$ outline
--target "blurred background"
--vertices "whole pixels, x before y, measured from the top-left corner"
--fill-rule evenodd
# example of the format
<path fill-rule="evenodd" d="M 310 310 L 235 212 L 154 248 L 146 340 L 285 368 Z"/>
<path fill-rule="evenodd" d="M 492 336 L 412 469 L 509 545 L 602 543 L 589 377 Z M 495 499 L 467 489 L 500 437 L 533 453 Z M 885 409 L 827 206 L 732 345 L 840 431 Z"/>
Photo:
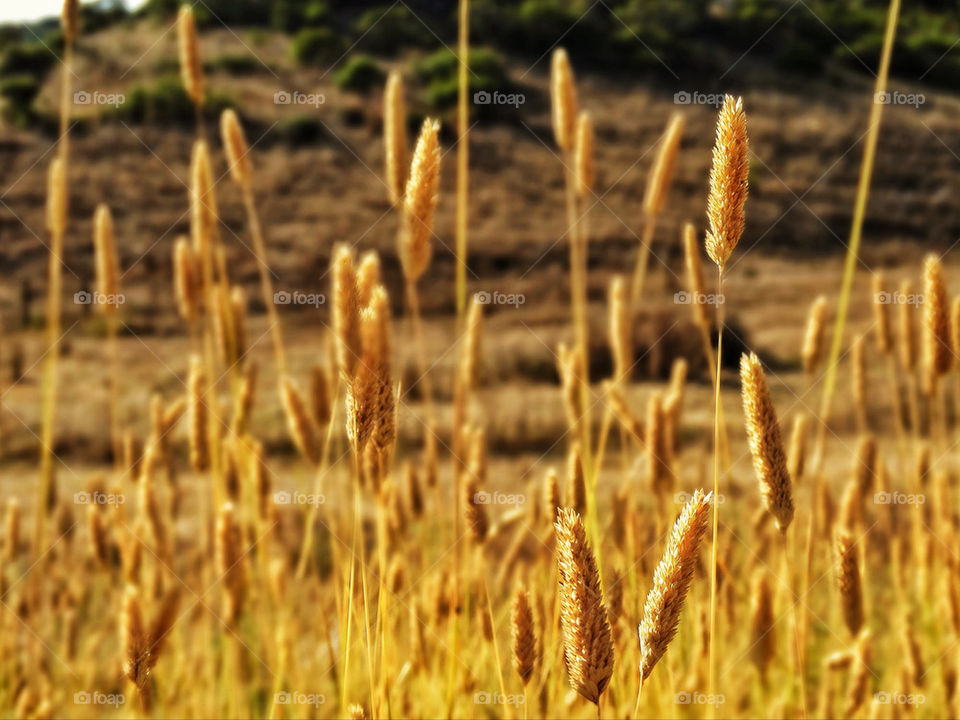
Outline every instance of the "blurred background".
<path fill-rule="evenodd" d="M 887 104 L 864 233 L 863 267 L 888 269 L 895 283 L 930 248 L 945 253 L 960 236 L 960 130 L 955 80 L 960 74 L 960 2 L 911 2 L 902 10 L 888 94 L 875 99 L 873 89 L 888 4 L 883 1 L 761 0 L 474 0 L 471 5 L 471 108 L 470 291 L 520 294 L 523 304 L 487 307 L 496 349 L 488 352 L 487 382 L 508 397 L 514 382 L 546 399 L 522 409 L 492 404 L 511 416 L 489 432 L 494 450 L 544 442 L 559 423 L 554 348 L 568 333 L 567 251 L 562 168 L 550 126 L 548 87 L 550 52 L 566 47 L 577 76 L 580 105 L 593 114 L 597 134 L 595 195 L 588 209 L 590 282 L 598 378 L 608 369 L 604 320 L 609 277 L 632 266 L 642 230 L 642 196 L 668 118 L 681 111 L 687 122 L 675 177 L 654 241 L 647 321 L 637 327 L 638 379 L 663 377 L 676 353 L 690 357 L 693 381 L 706 378 L 688 311 L 673 301 L 683 279 L 679 229 L 690 220 L 702 231 L 710 154 L 718 106 L 725 92 L 743 95 L 752 139 L 748 227 L 730 272 L 731 358 L 747 345 L 766 351 L 768 363 L 787 372 L 798 367 L 800 333 L 811 297 L 837 289 L 871 102 Z M 247 285 L 254 321 L 262 319 L 242 202 L 220 150 L 217 117 L 226 106 L 237 109 L 252 147 L 256 192 L 278 291 L 327 292 L 327 263 L 336 241 L 380 252 L 398 316 L 403 296 L 395 244 L 396 224 L 383 179 L 382 87 L 388 70 L 399 67 L 406 78 L 410 138 L 427 115 L 442 119 L 444 152 L 436 245 L 422 297 L 439 375 L 452 371 L 455 353 L 448 353 L 454 305 L 453 238 L 457 77 L 457 3 L 450 0 L 375 2 L 326 0 L 202 0 L 194 4 L 209 95 L 204 127 L 216 151 L 218 206 L 233 279 Z M 177 391 L 186 348 L 172 293 L 171 250 L 177 236 L 188 233 L 188 163 L 196 116 L 180 81 L 174 22 L 179 0 L 84 2 L 72 87 L 70 227 L 64 257 L 66 386 L 100 391 L 106 382 L 96 349 L 104 331 L 88 306 L 69 300 L 93 284 L 92 218 L 97 202 L 108 202 L 114 214 L 123 275 L 125 352 L 145 391 Z M 58 133 L 56 116 L 62 39 L 56 17 L 60 2 L 6 3 L 0 9 L 0 264 L 0 315 L 9 340 L 0 351 L 18 415 L 12 429 L 33 428 L 45 264 L 45 174 Z M 322 349 L 327 307 L 281 307 L 297 345 L 292 360 L 307 365 Z M 100 454 L 83 402 L 69 402 L 62 441 L 78 452 Z M 34 439 L 26 434 L 7 451 L 32 454 Z M 133 399 L 128 421 L 144 422 Z M 273 441 L 286 442 L 280 420 Z M 266 341 L 252 350 L 268 357 Z"/>

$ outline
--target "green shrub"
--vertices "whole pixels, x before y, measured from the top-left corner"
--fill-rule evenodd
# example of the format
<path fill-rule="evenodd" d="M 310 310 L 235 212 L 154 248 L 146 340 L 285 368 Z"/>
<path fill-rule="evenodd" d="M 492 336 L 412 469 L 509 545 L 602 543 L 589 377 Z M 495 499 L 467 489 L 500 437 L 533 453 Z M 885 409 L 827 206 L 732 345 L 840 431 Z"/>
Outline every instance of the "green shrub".
<path fill-rule="evenodd" d="M 188 125 L 194 122 L 196 115 L 195 109 L 178 76 L 167 76 L 157 80 L 150 86 L 136 85 L 127 93 L 126 102 L 117 109 L 116 114 L 121 118 L 132 123 L 156 123 Z M 204 115 L 213 118 L 219 117 L 220 113 L 232 104 L 225 96 L 209 92 L 204 107 Z"/>
<path fill-rule="evenodd" d="M 457 99 L 459 60 L 451 50 L 441 49 L 424 58 L 416 64 L 414 71 L 419 80 L 427 86 L 426 99 L 429 108 L 435 112 L 443 112 L 455 106 Z M 479 91 L 494 92 L 511 92 L 511 87 L 505 63 L 497 52 L 489 48 L 479 47 L 471 50 L 470 55 L 469 91 L 471 95 Z"/>
<path fill-rule="evenodd" d="M 269 69 L 256 57 L 250 54 L 230 54 L 217 57 L 203 64 L 206 72 L 214 72 L 221 71 L 231 75 L 249 75 L 267 71 Z"/>
<path fill-rule="evenodd" d="M 326 0 L 313 0 L 305 3 L 301 0 L 275 0 L 271 12 L 271 26 L 276 29 L 285 32 L 291 33 L 306 27 L 324 25 L 329 22 L 331 15 L 329 4 Z"/>
<path fill-rule="evenodd" d="M 38 78 L 45 76 L 56 61 L 54 53 L 39 42 L 29 42 L 27 43 L 19 43 L 9 46 L 0 58 L 0 75 L 27 74 Z"/>
<path fill-rule="evenodd" d="M 0 97 L 4 102 L 3 112 L 7 120 L 19 126 L 25 126 L 31 122 L 35 114 L 32 107 L 33 102 L 40 90 L 40 82 L 34 76 L 26 74 L 8 76 L 0 81 Z"/>
<path fill-rule="evenodd" d="M 355 54 L 350 57 L 345 64 L 337 73 L 335 78 L 336 86 L 342 90 L 365 94 L 378 87 L 383 85 L 386 75 L 377 62 L 367 55 Z"/>
<path fill-rule="evenodd" d="M 326 134 L 326 130 L 322 122 L 315 115 L 303 114 L 282 120 L 278 125 L 275 131 L 278 138 L 290 145 L 295 146 L 314 144 L 323 139 Z"/>
<path fill-rule="evenodd" d="M 329 28 L 307 28 L 298 32 L 291 42 L 291 51 L 293 59 L 301 65 L 328 64 L 333 63 L 342 56 L 344 49 L 340 36 Z"/>
<path fill-rule="evenodd" d="M 357 47 L 366 52 L 384 55 L 392 54 L 397 50 L 406 47 L 426 47 L 435 46 L 437 40 L 428 29 L 406 6 L 401 5 L 386 9 L 390 6 L 379 7 L 368 10 L 361 15 L 354 24 L 354 31 L 357 41 Z"/>

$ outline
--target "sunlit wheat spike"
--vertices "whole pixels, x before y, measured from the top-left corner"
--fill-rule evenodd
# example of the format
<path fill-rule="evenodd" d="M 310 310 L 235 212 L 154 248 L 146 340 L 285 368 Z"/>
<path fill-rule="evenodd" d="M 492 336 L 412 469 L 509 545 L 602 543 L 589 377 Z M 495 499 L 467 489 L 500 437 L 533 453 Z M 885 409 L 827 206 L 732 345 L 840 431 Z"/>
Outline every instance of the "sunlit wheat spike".
<path fill-rule="evenodd" d="M 339 245 L 334 249 L 333 268 L 333 315 L 334 331 L 337 341 L 337 359 L 339 372 L 348 378 L 352 377 L 353 373 L 362 353 L 360 333 L 360 310 L 357 277 L 350 249 L 345 245 Z"/>
<path fill-rule="evenodd" d="M 890 309 L 890 294 L 886 286 L 886 279 L 881 270 L 873 274 L 872 281 L 872 297 L 874 324 L 873 332 L 877 348 L 880 353 L 886 355 L 892 351 L 894 341 Z"/>
<path fill-rule="evenodd" d="M 390 202 L 395 205 L 402 199 L 407 177 L 407 143 L 406 114 L 403 79 L 399 70 L 391 70 L 387 80 L 383 104 L 384 110 L 384 132 L 387 184 Z"/>
<path fill-rule="evenodd" d="M 726 95 L 719 115 L 710 178 L 710 188 L 707 206 L 709 229 L 706 238 L 706 249 L 711 258 L 722 270 L 739 241 L 744 229 L 745 219 L 744 209 L 748 193 L 748 141 L 746 119 L 741 99 Z"/>
<path fill-rule="evenodd" d="M 773 595 L 764 569 L 758 569 L 755 573 L 753 587 L 753 594 L 751 616 L 751 659 L 756 666 L 762 678 L 765 678 L 769 667 L 776 653 L 776 636 L 775 631 L 776 619 L 773 607 Z"/>
<path fill-rule="evenodd" d="M 372 293 L 376 286 L 381 284 L 381 266 L 379 256 L 375 251 L 367 251 L 361 256 L 359 266 L 357 269 L 357 289 L 358 303 L 361 308 L 369 305 Z"/>
<path fill-rule="evenodd" d="M 306 404 L 303 398 L 293 381 L 285 376 L 281 381 L 283 406 L 291 436 L 298 449 L 306 460 L 314 466 L 319 462 L 320 450 L 320 444 L 314 423 Z"/>
<path fill-rule="evenodd" d="M 901 366 L 905 372 L 913 372 L 917 364 L 917 347 L 914 308 L 913 304 L 907 300 L 912 297 L 912 289 L 909 280 L 904 280 L 900 288 L 900 297 L 902 301 L 898 303 L 898 336 L 899 354 Z"/>
<path fill-rule="evenodd" d="M 579 391 L 583 368 L 582 358 L 577 350 L 562 343 L 558 346 L 557 363 L 562 386 L 564 404 L 569 428 L 576 428 L 584 412 L 581 396 Z"/>
<path fill-rule="evenodd" d="M 141 706 L 146 711 L 150 706 L 150 673 L 148 660 L 149 650 L 148 638 L 137 588 L 129 585 L 124 593 L 121 620 L 121 638 L 124 656 L 123 665 L 124 674 L 136 689 Z"/>
<path fill-rule="evenodd" d="M 644 213 L 649 216 L 658 215 L 663 209 L 674 171 L 685 124 L 685 117 L 679 113 L 674 113 L 671 117 L 661 142 L 655 162 L 651 170 L 646 188 L 643 205 Z"/>
<path fill-rule="evenodd" d="M 811 419 L 807 413 L 799 413 L 794 417 L 788 454 L 788 474 L 794 482 L 799 482 L 803 475 L 805 467 L 806 451 L 807 440 Z"/>
<path fill-rule="evenodd" d="M 794 510 L 791 479 L 787 471 L 786 461 L 779 424 L 761 364 L 756 355 L 752 353 L 741 357 L 742 398 L 748 442 L 765 507 L 772 514 L 781 533 L 785 533 L 793 518 Z"/>
<path fill-rule="evenodd" d="M 474 298 L 470 300 L 467 312 L 466 327 L 463 352 L 461 356 L 460 374 L 465 389 L 473 389 L 479 384 L 482 352 L 483 326 L 483 305 Z"/>
<path fill-rule="evenodd" d="M 198 472 L 206 471 L 210 464 L 210 450 L 208 420 L 208 410 L 206 403 L 207 382 L 201 361 L 197 356 L 191 358 L 188 382 L 190 421 L 190 459 L 192 467 Z"/>
<path fill-rule="evenodd" d="M 46 212 L 47 228 L 53 235 L 62 237 L 65 232 L 67 220 L 67 190 L 65 169 L 62 160 L 58 157 L 53 160 L 48 171 L 47 186 L 47 199 Z"/>
<path fill-rule="evenodd" d="M 687 221 L 683 228 L 683 238 L 687 285 L 688 292 L 695 299 L 700 298 L 704 293 L 704 279 L 699 247 L 697 242 L 695 226 Z M 695 321 L 700 328 L 709 328 L 709 321 L 706 304 L 701 302 L 691 302 L 690 305 L 693 312 Z"/>
<path fill-rule="evenodd" d="M 216 197 L 213 190 L 214 182 L 208 145 L 204 140 L 197 140 L 193 146 L 191 156 L 191 178 L 189 191 L 190 205 L 190 224 L 194 252 L 200 264 L 202 278 L 206 278 L 212 259 L 212 242 L 217 223 L 217 212 Z"/>
<path fill-rule="evenodd" d="M 117 309 L 119 290 L 119 272 L 112 217 L 108 207 L 102 203 L 96 209 L 94 219 L 94 241 L 96 261 L 98 290 L 105 297 L 105 301 L 98 304 L 98 308 L 105 314 L 113 314 Z"/>
<path fill-rule="evenodd" d="M 614 367 L 613 376 L 615 380 L 626 379 L 632 366 L 631 358 L 632 346 L 630 339 L 630 312 L 627 297 L 626 283 L 621 275 L 615 275 L 611 280 L 609 292 L 609 334 Z"/>
<path fill-rule="evenodd" d="M 878 447 L 876 437 L 870 433 L 860 437 L 858 441 L 853 468 L 853 477 L 858 487 L 858 490 L 862 497 L 866 497 L 876 486 L 879 463 L 878 462 Z"/>
<path fill-rule="evenodd" d="M 184 88 L 195 106 L 202 107 L 204 103 L 204 81 L 196 28 L 192 8 L 189 4 L 180 5 L 177 23 L 179 58 L 181 77 Z"/>
<path fill-rule="evenodd" d="M 79 27 L 79 0 L 64 0 L 61 12 L 61 21 L 64 34 L 66 41 L 70 43 L 74 42 L 77 36 Z"/>
<path fill-rule="evenodd" d="M 671 491 L 674 485 L 674 477 L 668 436 L 667 419 L 663 406 L 663 400 L 661 392 L 656 392 L 650 395 L 647 408 L 646 441 L 647 466 L 650 485 L 655 494 L 662 497 Z"/>
<path fill-rule="evenodd" d="M 228 108 L 221 115 L 221 136 L 228 162 L 230 174 L 236 183 L 244 188 L 248 188 L 252 181 L 252 170 L 248 144 L 239 119 L 235 111 Z"/>
<path fill-rule="evenodd" d="M 567 483 L 568 495 L 566 504 L 574 509 L 574 511 L 582 515 L 586 514 L 587 496 L 586 480 L 582 462 L 582 451 L 579 442 L 574 442 L 569 449 L 567 460 Z"/>
<path fill-rule="evenodd" d="M 562 504 L 558 475 L 554 468 L 549 468 L 544 479 L 544 501 L 546 509 L 547 517 L 551 525 L 556 521 L 558 512 Z"/>
<path fill-rule="evenodd" d="M 952 364 L 951 343 L 948 312 L 948 299 L 944 281 L 941 260 L 934 254 L 930 254 L 925 257 L 923 275 L 923 335 L 924 389 L 927 394 L 934 394 L 939 376 L 949 371 Z"/>
<path fill-rule="evenodd" d="M 244 555 L 241 550 L 241 532 L 236 522 L 234 507 L 231 503 L 225 503 L 217 516 L 216 531 L 216 547 L 217 569 L 220 574 L 225 592 L 224 599 L 224 621 L 229 625 L 233 625 L 242 613 L 246 592 L 246 573 L 243 561 Z"/>
<path fill-rule="evenodd" d="M 436 206 L 441 154 L 439 144 L 439 121 L 427 118 L 424 122 L 414 152 L 404 198 L 404 230 L 401 234 L 399 253 L 404 274 L 408 282 L 414 282 L 421 277 L 428 267 L 432 253 L 433 214 Z"/>
<path fill-rule="evenodd" d="M 647 596 L 639 629 L 642 680 L 648 678 L 657 663 L 663 656 L 677 632 L 680 616 L 695 570 L 702 542 L 708 525 L 712 493 L 706 495 L 700 490 L 696 490 L 681 512 L 672 529 L 663 556 L 654 573 L 653 584 Z"/>
<path fill-rule="evenodd" d="M 582 696 L 595 704 L 599 704 L 600 697 L 608 685 L 614 669 L 614 650 L 611 630 L 602 594 L 600 578 L 595 557 L 587 541 L 580 515 L 569 508 L 560 508 L 555 526 L 557 541 L 558 567 L 558 592 L 560 600 L 560 614 L 564 647 L 564 661 L 571 686 Z"/>
<path fill-rule="evenodd" d="M 469 477 L 463 486 L 463 509 L 467 527 L 475 543 L 482 544 L 486 539 L 489 529 L 489 521 L 486 510 L 485 499 L 485 494 L 480 492 L 479 485 L 475 478 Z"/>
<path fill-rule="evenodd" d="M 864 609 L 860 568 L 859 552 L 849 531 L 842 529 L 837 534 L 836 542 L 837 564 L 837 577 L 841 598 L 841 608 L 844 621 L 852 636 L 856 636 L 862 628 L 864 620 Z"/>
<path fill-rule="evenodd" d="M 362 340 L 364 347 L 364 363 L 371 365 L 375 373 L 375 420 L 376 424 L 372 437 L 373 446 L 377 449 L 381 472 L 383 473 L 392 458 L 397 439 L 396 416 L 397 411 L 395 390 L 392 382 L 391 361 L 390 307 L 386 289 L 380 284 L 372 290 L 370 301 L 361 320 Z"/>
<path fill-rule="evenodd" d="M 595 173 L 594 154 L 594 128 L 591 113 L 582 110 L 577 118 L 575 148 L 575 166 L 574 170 L 577 194 L 582 197 L 588 196 L 592 191 Z"/>
<path fill-rule="evenodd" d="M 526 589 L 519 589 L 515 595 L 511 613 L 512 621 L 513 659 L 514 667 L 524 685 L 528 684 L 535 668 L 537 657 L 537 643 L 535 626 L 532 609 Z"/>
<path fill-rule="evenodd" d="M 249 421 L 253 408 L 256 396 L 257 384 L 259 373 L 258 364 L 249 362 L 244 370 L 235 399 L 233 420 L 234 432 L 242 436 L 247 432 Z"/>
<path fill-rule="evenodd" d="M 323 429 L 332 421 L 333 402 L 330 378 L 324 366 L 316 364 L 311 371 L 310 382 L 310 406 L 312 417 L 318 428 Z"/>
<path fill-rule="evenodd" d="M 573 147 L 577 114 L 577 100 L 573 74 L 566 51 L 562 48 L 557 48 L 553 53 L 551 61 L 551 97 L 552 119 L 554 133 L 557 144 L 562 150 L 569 150 Z"/>
<path fill-rule="evenodd" d="M 174 270 L 175 292 L 178 311 L 181 317 L 189 323 L 195 322 L 200 304 L 202 283 L 198 261 L 187 238 L 181 235 L 176 241 L 174 247 Z"/>
<path fill-rule="evenodd" d="M 804 372 L 811 377 L 818 369 L 823 358 L 828 306 L 826 296 L 820 295 L 814 301 L 810 308 L 802 350 Z"/>

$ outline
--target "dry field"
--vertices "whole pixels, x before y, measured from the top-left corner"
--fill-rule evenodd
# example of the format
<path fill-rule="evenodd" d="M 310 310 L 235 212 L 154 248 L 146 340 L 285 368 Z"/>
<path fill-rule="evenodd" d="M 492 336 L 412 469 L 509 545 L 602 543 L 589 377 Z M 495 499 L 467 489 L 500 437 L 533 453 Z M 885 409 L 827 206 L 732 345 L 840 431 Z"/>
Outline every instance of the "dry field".
<path fill-rule="evenodd" d="M 52 145 L 41 134 L 4 128 L 0 244 L 6 276 L 0 299 L 5 328 L 1 363 L 0 715 L 13 717 L 528 718 L 936 718 L 957 716 L 960 624 L 956 446 L 960 436 L 960 290 L 949 250 L 957 231 L 954 99 L 933 95 L 921 109 L 869 103 L 887 85 L 835 79 L 815 101 L 763 87 L 725 96 L 721 107 L 675 106 L 657 88 L 625 91 L 621 81 L 579 76 L 561 47 L 523 78 L 532 103 L 519 122 L 459 131 L 456 116 L 408 131 L 404 106 L 411 94 L 398 65 L 356 126 L 331 113 L 325 141 L 299 150 L 258 140 L 284 110 L 269 99 L 279 88 L 328 86 L 285 65 L 283 39 L 267 34 L 256 47 L 269 73 L 243 79 L 205 75 L 201 58 L 245 41 L 225 28 L 197 36 L 189 8 L 168 31 L 146 23 L 82 37 L 66 0 L 64 62 L 40 100 L 70 128 L 77 87 L 113 92 L 175 57 L 191 101 L 202 107 L 211 87 L 229 84 L 239 106 L 190 130 L 91 121 Z M 470 191 L 464 193 L 456 168 L 469 142 Z M 846 257 L 832 251 L 862 230 L 864 247 Z M 469 211 L 468 234 L 457 230 L 458 203 Z M 329 90 L 332 107 L 359 102 Z M 469 237 L 467 264 L 456 248 Z"/>

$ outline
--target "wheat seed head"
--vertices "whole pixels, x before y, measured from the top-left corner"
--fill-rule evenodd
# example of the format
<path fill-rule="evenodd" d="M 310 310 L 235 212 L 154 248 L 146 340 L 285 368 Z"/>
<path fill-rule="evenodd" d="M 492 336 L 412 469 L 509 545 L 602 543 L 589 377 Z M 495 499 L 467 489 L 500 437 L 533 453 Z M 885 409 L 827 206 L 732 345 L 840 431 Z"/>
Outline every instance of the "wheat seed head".
<path fill-rule="evenodd" d="M 844 621 L 852 636 L 857 636 L 863 626 L 864 618 L 863 595 L 860 568 L 859 552 L 851 534 L 847 529 L 841 529 L 837 535 L 836 542 L 837 564 L 837 579 L 841 597 L 841 607 Z"/>
<path fill-rule="evenodd" d="M 707 206 L 709 229 L 706 238 L 707 252 L 722 271 L 743 233 L 745 221 L 745 205 L 748 193 L 748 141 L 746 119 L 741 99 L 726 95 L 719 115 L 710 178 L 710 188 Z"/>
<path fill-rule="evenodd" d="M 704 278 L 700 252 L 696 236 L 696 229 L 692 223 L 686 222 L 682 232 L 688 293 L 697 298 L 704 293 Z M 700 328 L 709 328 L 709 322 L 706 303 L 692 302 L 690 306 L 693 312 L 695 321 Z"/>
<path fill-rule="evenodd" d="M 174 272 L 175 288 L 178 310 L 182 318 L 192 324 L 196 319 L 199 307 L 202 281 L 199 274 L 200 270 L 192 248 L 186 237 L 180 235 L 175 242 L 174 249 Z"/>
<path fill-rule="evenodd" d="M 390 201 L 394 205 L 402 200 L 407 170 L 407 142 L 406 119 L 403 78 L 400 70 L 391 70 L 387 80 L 383 104 L 384 108 L 384 132 L 387 184 Z"/>
<path fill-rule="evenodd" d="M 923 282 L 924 291 L 923 314 L 923 349 L 925 389 L 931 395 L 939 377 L 949 371 L 952 364 L 951 342 L 948 312 L 948 299 L 944 281 L 941 261 L 935 254 L 928 254 L 924 261 Z"/>
<path fill-rule="evenodd" d="M 651 170 L 645 193 L 643 206 L 645 214 L 649 216 L 658 215 L 663 209 L 666 199 L 668 189 L 674 173 L 685 124 L 685 117 L 680 113 L 674 113 L 670 119 L 662 140 L 656 160 Z"/>
<path fill-rule="evenodd" d="M 805 374 L 812 376 L 817 370 L 823 358 L 824 343 L 828 306 L 826 296 L 820 295 L 815 299 L 810 308 L 802 350 L 803 365 Z"/>
<path fill-rule="evenodd" d="M 512 623 L 513 659 L 514 667 L 524 685 L 528 684 L 535 668 L 537 656 L 537 640 L 533 612 L 529 601 L 529 597 L 526 589 L 521 588 L 516 592 L 512 608 Z"/>
<path fill-rule="evenodd" d="M 588 196 L 592 191 L 595 173 L 594 154 L 594 128 L 591 113 L 582 110 L 577 117 L 575 148 L 575 174 L 577 194 L 582 197 Z"/>
<path fill-rule="evenodd" d="M 437 201 L 441 152 L 439 145 L 439 121 L 429 118 L 424 121 L 415 149 L 404 196 L 405 226 L 400 238 L 400 257 L 407 282 L 414 282 L 421 277 L 428 267 L 432 253 L 433 216 Z"/>
<path fill-rule="evenodd" d="M 611 629 L 602 593 L 600 578 L 595 557 L 587 542 L 581 516 L 570 508 L 560 508 L 555 526 L 557 541 L 559 598 L 565 665 L 571 686 L 582 696 L 595 704 L 599 704 L 600 697 L 608 685 L 614 669 L 614 649 Z"/>
<path fill-rule="evenodd" d="M 221 135 L 229 166 L 229 170 L 235 182 L 243 188 L 249 188 L 252 180 L 252 172 L 249 148 L 243 130 L 236 112 L 232 109 L 225 109 L 221 116 Z"/>
<path fill-rule="evenodd" d="M 470 301 L 467 313 L 465 339 L 461 358 L 460 373 L 465 389 L 475 388 L 479 384 L 482 353 L 483 325 L 483 306 L 475 297 Z"/>
<path fill-rule="evenodd" d="M 65 38 L 68 43 L 73 43 L 78 33 L 79 25 L 79 0 L 64 0 L 61 12 L 61 21 Z"/>
<path fill-rule="evenodd" d="M 337 340 L 337 362 L 339 371 L 348 378 L 352 377 L 362 352 L 360 333 L 360 312 L 358 282 L 351 252 L 347 246 L 341 244 L 334 249 L 332 277 L 333 313 L 334 334 Z"/>
<path fill-rule="evenodd" d="M 305 459 L 312 465 L 316 465 L 320 456 L 320 443 L 313 419 L 301 394 L 290 378 L 284 377 L 281 382 L 283 407 L 287 418 L 288 427 L 295 444 Z"/>
<path fill-rule="evenodd" d="M 359 265 L 356 272 L 357 278 L 358 305 L 362 308 L 370 304 L 372 292 L 377 285 L 381 284 L 381 266 L 379 255 L 374 251 L 367 251 L 361 256 Z"/>
<path fill-rule="evenodd" d="M 793 517 L 794 511 L 791 480 L 787 471 L 786 458 L 783 447 L 780 427 L 760 361 L 754 353 L 741 357 L 742 397 L 748 441 L 764 504 L 768 511 L 772 514 L 781 533 L 785 533 Z"/>
<path fill-rule="evenodd" d="M 198 107 L 202 107 L 204 103 L 204 82 L 196 28 L 192 8 L 189 4 L 180 5 L 177 24 L 179 56 L 182 83 L 193 104 Z"/>
<path fill-rule="evenodd" d="M 801 478 L 805 469 L 806 447 L 811 419 L 807 413 L 798 413 L 794 418 L 788 455 L 788 474 L 794 482 L 798 482 Z"/>
<path fill-rule="evenodd" d="M 104 314 L 113 314 L 117 309 L 116 298 L 119 294 L 119 270 L 115 243 L 112 217 L 108 207 L 101 203 L 95 211 L 94 222 L 94 239 L 98 285 L 100 293 L 108 297 L 111 301 L 99 304 Z"/>
<path fill-rule="evenodd" d="M 609 290 L 610 334 L 610 341 L 614 364 L 613 378 L 617 380 L 625 379 L 628 375 L 632 365 L 631 359 L 630 324 L 630 312 L 627 297 L 626 283 L 621 275 L 615 275 L 611 281 Z"/>
<path fill-rule="evenodd" d="M 567 53 L 563 48 L 557 48 L 553 53 L 551 60 L 551 97 L 552 119 L 555 138 L 558 146 L 563 150 L 571 150 L 574 142 L 577 113 L 577 100 L 573 74 Z"/>
<path fill-rule="evenodd" d="M 663 556 L 654 573 L 653 584 L 647 596 L 639 629 L 642 680 L 646 679 L 667 650 L 678 629 L 680 615 L 693 578 L 702 542 L 708 526 L 712 493 L 706 495 L 698 488 L 684 507 L 672 528 Z"/>
<path fill-rule="evenodd" d="M 188 390 L 191 426 L 190 431 L 190 457 L 192 466 L 198 473 L 208 469 L 210 462 L 210 448 L 208 430 L 208 410 L 206 404 L 206 378 L 200 358 L 193 355 L 191 359 L 188 382 Z"/>

